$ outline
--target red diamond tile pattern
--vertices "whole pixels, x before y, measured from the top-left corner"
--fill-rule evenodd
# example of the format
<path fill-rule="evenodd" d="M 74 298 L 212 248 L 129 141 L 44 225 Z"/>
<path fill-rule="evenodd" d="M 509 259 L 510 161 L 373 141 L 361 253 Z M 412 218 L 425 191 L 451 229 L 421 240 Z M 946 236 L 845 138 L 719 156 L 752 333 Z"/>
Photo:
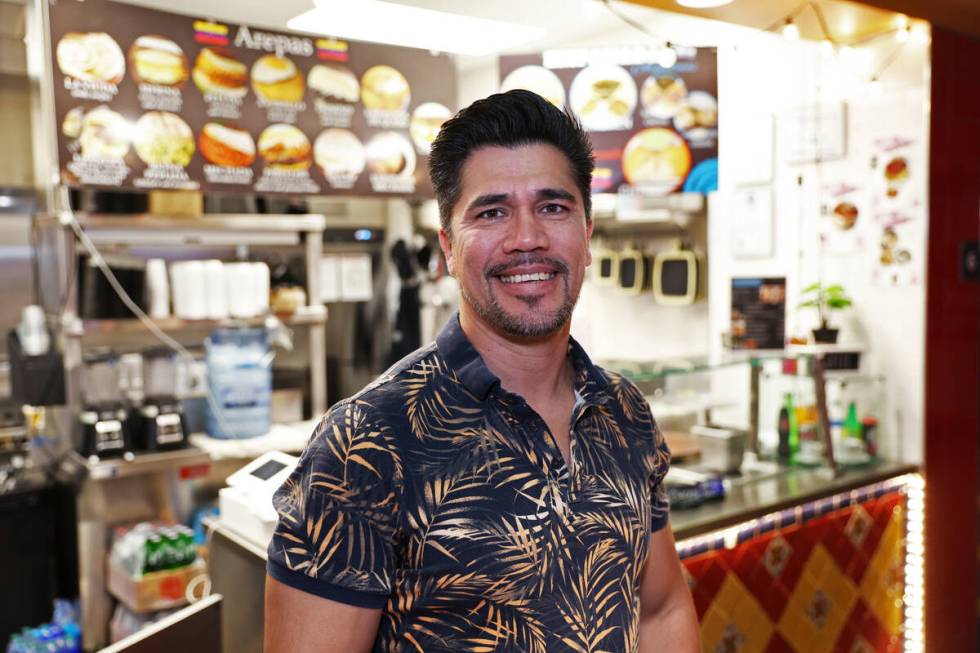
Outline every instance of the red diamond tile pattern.
<path fill-rule="evenodd" d="M 897 653 L 902 649 L 900 601 L 905 581 L 884 590 L 878 587 L 887 573 L 904 565 L 904 495 L 898 490 L 806 521 L 753 537 L 732 549 L 713 551 L 683 560 L 702 628 L 703 650 L 707 653 L 729 650 L 735 641 L 746 644 L 737 648 L 744 653 L 807 653 L 820 650 L 836 653 Z M 790 612 L 813 604 L 799 599 L 810 592 L 801 583 L 821 585 L 820 603 L 835 616 L 836 626 L 824 628 L 833 641 L 814 641 L 804 649 L 799 623 L 807 623 Z M 815 552 L 820 556 L 821 578 L 835 577 L 841 580 L 833 582 L 814 579 Z M 889 613 L 882 606 L 891 606 Z"/>

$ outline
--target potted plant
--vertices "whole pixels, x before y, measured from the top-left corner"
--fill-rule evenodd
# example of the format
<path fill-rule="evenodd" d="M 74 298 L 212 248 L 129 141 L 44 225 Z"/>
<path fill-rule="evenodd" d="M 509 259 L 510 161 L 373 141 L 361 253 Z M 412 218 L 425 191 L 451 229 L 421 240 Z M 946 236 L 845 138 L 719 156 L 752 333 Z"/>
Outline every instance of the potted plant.
<path fill-rule="evenodd" d="M 803 300 L 798 307 L 803 308 L 816 308 L 820 319 L 820 326 L 812 331 L 814 342 L 825 344 L 834 344 L 837 340 L 839 329 L 829 327 L 829 320 L 831 311 L 844 309 L 852 305 L 852 301 L 840 284 L 824 285 L 818 281 L 803 289 L 801 296 Z"/>

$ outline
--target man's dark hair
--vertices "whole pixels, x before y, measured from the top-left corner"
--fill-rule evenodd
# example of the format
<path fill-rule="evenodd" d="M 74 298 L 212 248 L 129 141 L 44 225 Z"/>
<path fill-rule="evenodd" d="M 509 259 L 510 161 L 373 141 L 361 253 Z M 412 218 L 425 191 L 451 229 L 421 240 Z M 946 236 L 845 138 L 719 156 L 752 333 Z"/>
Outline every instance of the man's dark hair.
<path fill-rule="evenodd" d="M 430 175 L 438 203 L 442 228 L 449 234 L 453 207 L 459 199 L 462 167 L 470 154 L 483 147 L 498 146 L 510 148 L 539 143 L 551 144 L 564 153 L 569 162 L 572 174 L 583 198 L 586 220 L 591 220 L 591 200 L 590 189 L 594 161 L 591 143 L 578 120 L 568 111 L 562 111 L 537 94 L 526 90 L 513 90 L 508 92 L 495 94 L 477 101 L 460 111 L 443 125 L 431 148 L 429 163 Z"/>

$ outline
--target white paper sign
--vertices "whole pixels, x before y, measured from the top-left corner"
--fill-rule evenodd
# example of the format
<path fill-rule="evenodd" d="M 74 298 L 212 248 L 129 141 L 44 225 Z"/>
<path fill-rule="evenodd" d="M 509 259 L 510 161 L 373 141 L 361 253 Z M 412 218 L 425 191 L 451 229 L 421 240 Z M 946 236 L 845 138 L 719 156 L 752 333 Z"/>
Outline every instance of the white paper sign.
<path fill-rule="evenodd" d="M 370 254 L 347 254 L 340 258 L 341 301 L 367 301 L 373 297 L 373 281 Z"/>
<path fill-rule="evenodd" d="M 321 280 L 321 295 L 320 300 L 325 303 L 332 302 L 336 302 L 341 300 L 341 280 L 340 257 L 329 255 L 324 255 L 321 260 L 320 270 Z"/>
<path fill-rule="evenodd" d="M 756 187 L 740 187 L 733 192 L 731 205 L 732 212 L 730 240 L 732 257 L 738 258 L 771 257 L 773 249 L 773 201 L 771 188 L 766 185 Z"/>

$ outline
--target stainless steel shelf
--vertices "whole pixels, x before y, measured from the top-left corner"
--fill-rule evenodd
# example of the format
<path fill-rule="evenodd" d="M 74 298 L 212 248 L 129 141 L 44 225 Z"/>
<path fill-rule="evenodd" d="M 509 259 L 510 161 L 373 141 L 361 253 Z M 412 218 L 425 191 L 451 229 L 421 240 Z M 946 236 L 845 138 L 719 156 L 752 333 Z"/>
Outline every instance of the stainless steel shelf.
<path fill-rule="evenodd" d="M 128 245 L 161 246 L 177 244 L 224 246 L 251 245 L 299 245 L 302 241 L 300 234 L 322 232 L 326 226 L 325 216 L 312 214 L 293 215 L 249 214 L 206 214 L 199 216 L 169 216 L 152 214 L 117 214 L 67 213 L 60 214 L 44 214 L 35 216 L 36 225 L 67 227 L 74 218 L 95 243 L 107 245 Z"/>
<path fill-rule="evenodd" d="M 326 323 L 328 315 L 327 306 L 307 306 L 289 316 L 258 316 L 250 318 L 232 318 L 217 320 L 206 319 L 200 320 L 188 320 L 172 317 L 154 320 L 155 324 L 164 331 L 171 332 L 188 331 L 201 329 L 208 330 L 218 328 L 248 326 L 255 327 L 264 325 L 269 317 L 277 317 L 285 324 L 290 326 L 313 325 L 321 325 Z M 130 335 L 148 332 L 146 328 L 139 319 L 80 320 L 71 328 L 66 330 L 67 334 L 76 337 L 95 336 Z"/>
<path fill-rule="evenodd" d="M 85 230 L 124 230 L 129 231 L 152 230 L 204 230 L 248 232 L 286 232 L 321 231 L 326 228 L 326 217 L 317 214 L 205 214 L 198 216 L 170 216 L 155 214 L 105 214 L 78 212 L 73 216 Z M 52 221 L 63 225 L 61 214 L 46 214 L 37 216 L 41 224 L 47 224 Z"/>
<path fill-rule="evenodd" d="M 189 448 L 156 453 L 144 453 L 136 454 L 130 461 L 123 458 L 102 459 L 95 463 L 83 459 L 88 470 L 90 479 L 96 481 L 179 470 L 179 468 L 203 465 L 210 465 L 211 459 L 208 453 L 200 449 L 191 447 Z"/>

